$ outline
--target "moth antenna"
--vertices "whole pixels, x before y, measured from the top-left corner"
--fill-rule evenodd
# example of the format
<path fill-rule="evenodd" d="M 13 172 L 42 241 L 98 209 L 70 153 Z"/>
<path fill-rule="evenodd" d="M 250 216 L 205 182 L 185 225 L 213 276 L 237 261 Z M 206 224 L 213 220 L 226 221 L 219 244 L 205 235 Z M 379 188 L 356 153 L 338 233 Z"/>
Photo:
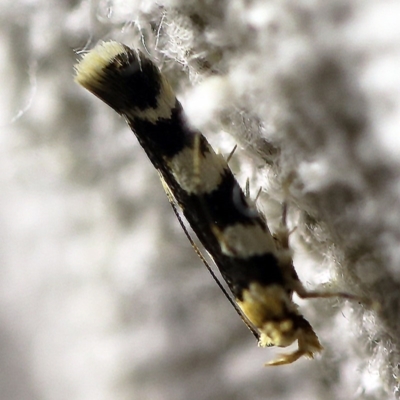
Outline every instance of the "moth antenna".
<path fill-rule="evenodd" d="M 259 342 L 260 336 L 257 330 L 253 327 L 251 323 L 248 319 L 243 313 L 238 306 L 233 300 L 219 279 L 216 275 L 208 262 L 203 255 L 201 251 L 197 245 L 194 241 L 187 229 L 180 215 L 176 206 L 175 200 L 168 186 L 160 174 L 160 178 L 165 192 L 168 198 L 169 202 L 178 221 L 185 235 L 195 252 L 207 269 L 216 283 L 242 320 L 246 325 L 248 329 L 252 332 L 257 341 Z"/>

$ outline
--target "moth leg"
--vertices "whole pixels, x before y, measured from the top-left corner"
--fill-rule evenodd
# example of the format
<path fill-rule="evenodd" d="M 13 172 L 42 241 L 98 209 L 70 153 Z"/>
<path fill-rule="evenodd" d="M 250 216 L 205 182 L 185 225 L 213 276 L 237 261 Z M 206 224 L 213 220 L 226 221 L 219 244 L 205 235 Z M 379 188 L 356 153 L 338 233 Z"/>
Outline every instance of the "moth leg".
<path fill-rule="evenodd" d="M 295 304 L 291 303 L 288 310 L 283 314 L 280 322 L 272 321 L 265 323 L 262 331 L 261 339 L 264 339 L 264 345 L 274 345 L 278 347 L 286 347 L 297 340 L 298 349 L 291 353 L 280 354 L 277 359 L 271 361 L 265 364 L 267 366 L 273 366 L 289 364 L 304 356 L 304 357 L 312 359 L 316 353 L 322 352 L 323 348 L 317 336 L 309 322 L 299 313 Z"/>
<path fill-rule="evenodd" d="M 299 279 L 292 262 L 292 254 L 289 243 L 289 236 L 296 228 L 290 231 L 287 226 L 287 203 L 284 203 L 283 206 L 281 227 L 277 234 L 277 238 L 281 247 L 279 250 L 280 255 L 281 267 L 285 271 L 289 289 L 303 299 L 320 298 L 331 298 L 335 297 L 359 302 L 374 308 L 378 307 L 375 301 L 364 297 L 349 293 L 340 291 L 334 291 L 330 292 L 325 290 L 307 290 Z"/>
<path fill-rule="evenodd" d="M 310 324 L 302 317 L 304 325 L 299 331 L 297 338 L 298 342 L 298 349 L 292 353 L 280 354 L 277 359 L 271 361 L 266 363 L 265 366 L 277 366 L 290 364 L 294 362 L 303 356 L 310 359 L 314 359 L 314 354 L 322 351 L 324 349 L 320 343 L 318 338 Z"/>
<path fill-rule="evenodd" d="M 232 150 L 228 156 L 226 160 L 226 162 L 228 165 L 230 161 L 238 147 L 236 143 Z"/>
<path fill-rule="evenodd" d="M 268 347 L 273 346 L 282 347 L 287 347 L 297 341 L 298 343 L 298 349 L 292 353 L 282 355 L 275 360 L 269 362 L 265 365 L 282 365 L 292 363 L 302 356 L 313 358 L 315 353 L 322 351 L 322 347 L 313 329 L 308 321 L 299 313 L 297 305 L 292 301 L 287 291 L 283 286 L 278 284 L 274 285 L 263 286 L 258 283 L 252 283 L 248 289 L 244 290 L 242 299 L 238 301 L 239 306 L 253 324 L 260 332 L 259 347 Z"/>
<path fill-rule="evenodd" d="M 296 292 L 299 297 L 303 299 L 320 298 L 330 298 L 335 297 L 358 302 L 363 304 L 369 307 L 377 310 L 380 308 L 379 304 L 375 300 L 353 294 L 340 291 L 335 291 L 331 292 L 322 290 L 308 290 L 304 287 L 300 281 L 293 281 L 292 287 L 294 292 Z"/>

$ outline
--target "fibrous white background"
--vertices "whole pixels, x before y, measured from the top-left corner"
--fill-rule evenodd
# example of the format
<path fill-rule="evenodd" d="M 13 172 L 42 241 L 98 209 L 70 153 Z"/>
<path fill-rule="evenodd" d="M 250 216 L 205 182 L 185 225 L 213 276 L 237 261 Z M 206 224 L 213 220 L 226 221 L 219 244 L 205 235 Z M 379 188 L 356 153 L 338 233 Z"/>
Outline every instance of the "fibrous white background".
<path fill-rule="evenodd" d="M 397 396 L 399 375 L 400 183 L 400 5 L 397 1 L 304 0 L 46 1 L 2 1 L 0 7 L 1 106 L 0 159 L 0 373 L 2 399 L 96 400 L 107 399 L 390 399 Z M 361 304 L 334 300 L 311 300 L 298 302 L 326 349 L 315 361 L 301 360 L 289 366 L 265 369 L 262 365 L 280 350 L 256 348 L 256 343 L 191 250 L 169 206 L 155 172 L 131 132 L 117 115 L 73 82 L 73 67 L 80 53 L 109 38 L 146 50 L 169 78 L 185 108 L 191 124 L 200 129 L 221 152 L 227 154 L 237 142 L 239 147 L 230 163 L 242 185 L 250 177 L 252 194 L 262 187 L 259 203 L 273 229 L 279 224 L 282 201 L 288 202 L 295 264 L 301 278 L 309 289 L 323 284 L 327 290 L 341 290 L 374 299 L 381 309 L 373 311 Z"/>

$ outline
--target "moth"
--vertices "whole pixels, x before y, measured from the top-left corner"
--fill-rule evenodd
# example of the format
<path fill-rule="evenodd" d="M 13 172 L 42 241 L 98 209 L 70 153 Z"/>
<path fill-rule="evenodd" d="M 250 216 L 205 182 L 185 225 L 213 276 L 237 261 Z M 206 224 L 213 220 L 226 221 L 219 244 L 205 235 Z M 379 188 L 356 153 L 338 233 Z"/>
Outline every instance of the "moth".
<path fill-rule="evenodd" d="M 125 119 L 154 166 L 158 170 L 169 198 L 181 208 L 183 214 L 200 241 L 215 263 L 233 295 L 239 311 L 258 339 L 260 347 L 271 346 L 286 347 L 297 341 L 298 349 L 291 353 L 282 355 L 265 365 L 280 365 L 292 363 L 303 356 L 311 358 L 323 348 L 310 323 L 305 319 L 292 299 L 293 292 L 302 298 L 341 296 L 353 300 L 357 297 L 344 293 L 330 293 L 306 290 L 300 281 L 294 268 L 288 239 L 289 235 L 285 225 L 280 233 L 280 241 L 275 240 L 262 216 L 240 187 L 223 156 L 215 152 L 203 135 L 187 123 L 182 107 L 165 77 L 154 63 L 140 51 L 114 41 L 101 43 L 85 55 L 76 66 L 76 82 L 107 104 Z"/>

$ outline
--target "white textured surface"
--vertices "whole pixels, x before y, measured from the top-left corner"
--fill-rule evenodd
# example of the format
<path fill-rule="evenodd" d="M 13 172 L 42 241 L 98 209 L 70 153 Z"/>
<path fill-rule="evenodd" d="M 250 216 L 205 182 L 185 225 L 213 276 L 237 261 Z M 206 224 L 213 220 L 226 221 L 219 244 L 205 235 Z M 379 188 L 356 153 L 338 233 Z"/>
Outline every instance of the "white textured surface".
<path fill-rule="evenodd" d="M 359 1 L 335 0 L 94 1 L 2 0 L 0 7 L 0 82 L 1 88 L 0 131 L 0 374 L 1 398 L 54 400 L 125 399 L 390 399 L 398 392 L 400 243 L 400 7 L 398 1 L 380 0 Z M 305 283 L 314 285 L 330 281 L 329 288 L 364 294 L 381 302 L 379 315 L 356 304 L 344 304 L 340 301 L 301 301 L 301 306 L 327 350 L 317 361 L 302 360 L 288 367 L 262 369 L 262 363 L 273 357 L 274 350 L 260 350 L 190 249 L 172 215 L 155 172 L 127 127 L 111 110 L 73 83 L 74 50 L 93 47 L 98 40 L 111 39 L 145 47 L 158 61 L 180 95 L 190 119 L 225 153 L 229 153 L 235 140 L 249 151 L 237 151 L 231 162 L 241 182 L 250 176 L 254 193 L 260 183 L 264 189 L 261 204 L 274 227 L 279 221 L 279 203 L 287 197 L 290 207 L 290 224 L 298 228 L 292 236 L 297 270 Z"/>

